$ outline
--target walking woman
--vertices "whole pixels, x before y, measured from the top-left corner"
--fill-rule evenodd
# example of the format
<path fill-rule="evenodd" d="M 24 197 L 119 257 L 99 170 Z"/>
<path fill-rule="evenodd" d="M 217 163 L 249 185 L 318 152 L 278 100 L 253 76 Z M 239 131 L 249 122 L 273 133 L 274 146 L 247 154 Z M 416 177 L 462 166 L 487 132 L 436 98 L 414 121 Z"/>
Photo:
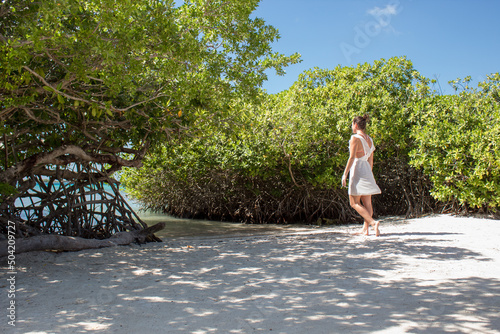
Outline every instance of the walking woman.
<path fill-rule="evenodd" d="M 351 138 L 349 144 L 350 156 L 345 169 L 342 179 L 342 186 L 347 187 L 347 176 L 349 173 L 349 183 L 348 192 L 351 207 L 355 209 L 364 219 L 364 225 L 361 234 L 369 235 L 369 228 L 370 224 L 375 230 L 376 236 L 380 236 L 379 226 L 379 222 L 373 219 L 372 195 L 382 193 L 375 181 L 372 170 L 373 166 L 373 154 L 375 147 L 372 139 L 365 132 L 367 120 L 370 118 L 367 115 L 355 117 L 352 124 L 352 130 L 354 134 Z"/>

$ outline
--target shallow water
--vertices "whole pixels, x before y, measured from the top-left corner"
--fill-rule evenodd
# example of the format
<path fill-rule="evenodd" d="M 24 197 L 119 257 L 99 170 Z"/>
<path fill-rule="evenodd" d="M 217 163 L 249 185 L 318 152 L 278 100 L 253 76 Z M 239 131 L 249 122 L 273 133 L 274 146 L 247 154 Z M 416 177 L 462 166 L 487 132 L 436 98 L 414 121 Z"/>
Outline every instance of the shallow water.
<path fill-rule="evenodd" d="M 155 235 L 162 239 L 183 237 L 214 236 L 247 235 L 265 234 L 285 231 L 290 230 L 290 231 L 319 229 L 315 226 L 303 225 L 254 224 L 249 224 L 237 223 L 214 221 L 176 218 L 166 214 L 162 214 L 140 211 L 136 211 L 140 218 L 149 226 L 159 222 L 166 222 L 166 227 Z"/>
<path fill-rule="evenodd" d="M 240 235 L 252 235 L 273 233 L 281 231 L 290 231 L 318 229 L 318 226 L 304 225 L 250 224 L 237 223 L 214 221 L 176 218 L 167 214 L 155 213 L 142 210 L 140 204 L 129 197 L 124 189 L 120 189 L 120 193 L 129 205 L 148 226 L 154 225 L 159 222 L 163 222 L 167 225 L 163 230 L 155 234 L 157 236 L 162 239 L 168 238 L 189 237 L 201 237 Z M 24 204 L 19 198 L 16 202 L 16 206 L 23 207 Z M 52 185 L 54 190 L 58 190 L 60 186 L 57 182 Z M 113 190 L 108 186 L 105 186 L 111 194 Z M 40 191 L 39 185 L 35 190 Z"/>

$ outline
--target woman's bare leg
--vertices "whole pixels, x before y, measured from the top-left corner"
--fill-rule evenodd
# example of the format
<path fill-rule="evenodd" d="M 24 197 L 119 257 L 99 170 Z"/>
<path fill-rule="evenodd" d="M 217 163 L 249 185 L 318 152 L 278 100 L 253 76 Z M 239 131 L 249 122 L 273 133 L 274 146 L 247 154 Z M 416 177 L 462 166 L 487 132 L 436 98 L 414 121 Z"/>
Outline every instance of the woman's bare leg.
<path fill-rule="evenodd" d="M 364 225 L 362 233 L 368 235 L 368 225 L 372 225 L 376 223 L 375 222 L 371 216 L 370 212 L 361 204 L 361 196 L 355 196 L 349 195 L 350 200 L 350 204 L 352 208 L 353 208 L 363 217 L 364 221 Z"/>
<path fill-rule="evenodd" d="M 371 195 L 367 195 L 369 196 L 363 196 L 361 197 L 361 201 L 363 204 L 363 205 L 369 213 L 372 218 L 373 216 L 373 209 L 372 204 Z M 380 235 L 379 226 L 379 222 L 374 220 L 371 224 L 375 230 L 376 234 L 376 236 L 379 236 Z M 368 222 L 364 221 L 367 225 L 368 227 Z"/>
<path fill-rule="evenodd" d="M 367 195 L 369 196 L 361 196 L 361 201 L 363 204 L 363 205 L 367 211 L 370 215 L 370 217 L 374 217 L 373 216 L 373 209 L 372 204 L 371 195 Z M 373 222 L 369 224 L 371 224 L 374 227 L 376 235 L 377 236 L 381 235 L 380 234 L 379 227 L 379 223 L 378 221 L 374 221 L 373 218 L 372 218 Z M 365 219 L 365 223 L 368 229 L 368 223 Z"/>
<path fill-rule="evenodd" d="M 371 217 L 373 217 L 373 210 L 371 200 L 371 196 L 361 196 L 361 202 L 370 216 Z M 369 235 L 369 222 L 365 219 L 364 220 L 363 234 Z"/>

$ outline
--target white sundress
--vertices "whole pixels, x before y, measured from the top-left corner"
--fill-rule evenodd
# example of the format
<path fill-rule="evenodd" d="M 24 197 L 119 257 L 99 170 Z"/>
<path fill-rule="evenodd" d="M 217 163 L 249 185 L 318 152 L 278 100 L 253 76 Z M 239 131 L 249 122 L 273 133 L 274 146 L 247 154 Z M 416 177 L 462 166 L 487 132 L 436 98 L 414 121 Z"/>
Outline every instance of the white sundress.
<path fill-rule="evenodd" d="M 381 191 L 376 182 L 373 175 L 372 169 L 368 160 L 371 155 L 375 150 L 375 146 L 372 139 L 369 137 L 373 145 L 370 147 L 366 140 L 360 135 L 355 134 L 351 138 L 351 142 L 355 137 L 360 139 L 362 143 L 365 155 L 360 158 L 355 158 L 354 162 L 350 170 L 348 194 L 354 196 L 359 196 L 381 194 Z"/>

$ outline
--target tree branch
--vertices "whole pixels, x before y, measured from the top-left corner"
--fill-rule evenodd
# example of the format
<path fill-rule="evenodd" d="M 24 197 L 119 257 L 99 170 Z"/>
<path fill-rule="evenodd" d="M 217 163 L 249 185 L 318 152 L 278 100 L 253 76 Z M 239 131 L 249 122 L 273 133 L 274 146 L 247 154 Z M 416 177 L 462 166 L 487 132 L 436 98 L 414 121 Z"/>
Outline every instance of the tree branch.
<path fill-rule="evenodd" d="M 21 178 L 30 175 L 35 168 L 46 165 L 66 165 L 75 162 L 93 162 L 101 164 L 109 164 L 114 166 L 131 167 L 142 167 L 142 155 L 139 153 L 137 158 L 133 160 L 127 160 L 115 155 L 89 154 L 79 147 L 74 145 L 64 145 L 52 151 L 52 152 L 36 154 L 11 167 L 0 173 L 0 182 L 9 183 L 13 180 Z M 71 155 L 75 157 L 67 157 Z"/>
<path fill-rule="evenodd" d="M 99 108 L 106 110 L 109 109 L 102 102 L 92 101 L 87 100 L 79 97 L 72 96 L 55 88 L 49 83 L 40 75 L 26 66 L 23 66 L 23 68 L 39 79 L 44 85 L 51 88 L 54 92 L 71 100 L 83 102 L 87 104 L 93 104 L 97 103 Z M 110 108 L 112 111 L 121 113 L 129 110 L 135 107 L 149 102 L 159 98 L 167 96 L 166 94 L 161 94 L 161 93 L 143 101 L 138 102 L 129 106 L 125 108 L 117 108 L 111 105 Z"/>
<path fill-rule="evenodd" d="M 59 116 L 60 115 L 56 114 L 56 120 L 51 121 L 47 121 L 36 117 L 32 111 L 28 108 L 23 107 L 20 109 L 24 110 L 28 117 L 30 119 L 38 123 L 43 124 L 49 125 L 58 124 L 62 123 L 62 121 Z"/>
<path fill-rule="evenodd" d="M 135 242 L 144 243 L 148 237 L 161 230 L 165 227 L 165 223 L 161 222 L 145 229 L 126 232 L 119 232 L 104 240 L 90 239 L 86 239 L 79 237 L 74 237 L 58 235 L 42 235 L 24 239 L 17 239 L 15 246 L 15 253 L 19 254 L 24 252 L 52 250 L 61 251 L 77 251 L 87 249 L 92 249 L 122 245 L 127 245 Z M 0 241 L 0 256 L 8 256 L 8 241 Z"/>

